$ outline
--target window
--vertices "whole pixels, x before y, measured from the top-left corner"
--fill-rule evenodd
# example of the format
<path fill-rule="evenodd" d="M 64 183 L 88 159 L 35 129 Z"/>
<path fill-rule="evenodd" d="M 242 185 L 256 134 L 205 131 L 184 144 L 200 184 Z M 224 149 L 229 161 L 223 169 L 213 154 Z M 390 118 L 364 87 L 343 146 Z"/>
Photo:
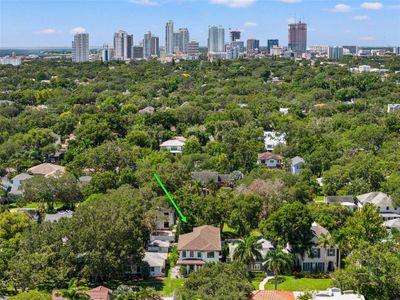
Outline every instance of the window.
<path fill-rule="evenodd" d="M 164 228 L 169 228 L 169 222 L 164 222 Z"/>
<path fill-rule="evenodd" d="M 314 258 L 320 258 L 320 248 L 312 248 L 312 253 Z"/>
<path fill-rule="evenodd" d="M 194 251 L 190 251 L 190 258 L 193 258 L 194 256 Z"/>
<path fill-rule="evenodd" d="M 325 264 L 323 263 L 316 263 L 315 266 L 315 270 L 319 271 L 320 272 L 324 272 L 325 266 Z"/>
<path fill-rule="evenodd" d="M 261 268 L 260 264 L 259 263 L 255 263 L 257 264 L 254 264 L 253 270 L 259 271 Z"/>
<path fill-rule="evenodd" d="M 150 267 L 150 271 L 153 272 L 155 271 L 155 268 L 154 267 Z"/>
<path fill-rule="evenodd" d="M 389 207 L 386 207 L 386 210 L 389 210 Z"/>
<path fill-rule="evenodd" d="M 273 163 L 275 162 L 275 160 L 271 160 L 268 162 Z"/>
<path fill-rule="evenodd" d="M 327 250 L 327 255 L 330 256 L 335 256 L 335 249 L 333 248 L 331 248 Z"/>
<path fill-rule="evenodd" d="M 185 258 L 186 258 L 186 251 L 182 251 L 182 257 Z"/>
<path fill-rule="evenodd" d="M 308 272 L 312 270 L 312 263 L 303 263 L 303 270 L 304 272 Z"/>
<path fill-rule="evenodd" d="M 169 216 L 169 212 L 164 212 L 164 216 Z"/>
<path fill-rule="evenodd" d="M 207 258 L 214 258 L 214 252 L 207 252 Z"/>
<path fill-rule="evenodd" d="M 200 258 L 201 258 L 201 252 L 199 250 L 197 253 L 197 257 Z"/>

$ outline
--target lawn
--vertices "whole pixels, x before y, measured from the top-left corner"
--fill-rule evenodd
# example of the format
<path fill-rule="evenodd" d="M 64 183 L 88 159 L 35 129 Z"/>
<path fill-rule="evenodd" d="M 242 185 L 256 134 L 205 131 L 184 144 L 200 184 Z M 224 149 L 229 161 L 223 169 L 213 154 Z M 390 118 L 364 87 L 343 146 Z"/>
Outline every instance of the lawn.
<path fill-rule="evenodd" d="M 162 296 L 170 296 L 173 294 L 174 290 L 180 290 L 182 287 L 185 280 L 184 278 L 170 279 L 172 278 L 162 278 L 164 279 L 156 280 L 147 280 L 141 281 L 137 283 L 138 286 L 155 288 L 154 289 L 161 292 Z"/>
<path fill-rule="evenodd" d="M 297 279 L 292 276 L 283 276 L 285 279 L 284 283 L 278 284 L 278 290 L 299 291 L 304 291 L 325 290 L 331 286 L 331 279 L 319 279 L 305 278 L 301 278 Z M 274 284 L 266 284 L 265 287 L 266 290 L 270 290 L 274 289 Z"/>
<path fill-rule="evenodd" d="M 265 279 L 266 275 L 265 273 L 261 272 L 254 272 L 252 273 L 251 274 L 251 283 L 253 287 L 253 289 L 257 290 L 259 289 L 259 285 L 262 280 Z"/>

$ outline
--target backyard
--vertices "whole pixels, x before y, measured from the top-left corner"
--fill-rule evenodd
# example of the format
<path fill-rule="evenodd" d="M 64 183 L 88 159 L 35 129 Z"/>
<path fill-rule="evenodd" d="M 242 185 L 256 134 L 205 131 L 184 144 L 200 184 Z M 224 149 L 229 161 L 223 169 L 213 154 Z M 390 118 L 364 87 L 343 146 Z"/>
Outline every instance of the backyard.
<path fill-rule="evenodd" d="M 284 283 L 278 284 L 278 290 L 299 291 L 305 291 L 325 290 L 331 286 L 331 279 L 325 279 L 303 278 L 296 278 L 293 276 L 281 276 L 285 279 Z M 273 281 L 265 285 L 265 290 L 273 290 L 274 286 Z"/>
<path fill-rule="evenodd" d="M 175 290 L 179 291 L 181 287 L 182 287 L 185 280 L 184 278 L 177 278 L 175 279 L 169 278 L 147 280 L 141 281 L 137 283 L 138 286 L 145 287 L 150 287 L 155 289 L 156 290 L 161 292 L 162 296 L 171 296 Z"/>

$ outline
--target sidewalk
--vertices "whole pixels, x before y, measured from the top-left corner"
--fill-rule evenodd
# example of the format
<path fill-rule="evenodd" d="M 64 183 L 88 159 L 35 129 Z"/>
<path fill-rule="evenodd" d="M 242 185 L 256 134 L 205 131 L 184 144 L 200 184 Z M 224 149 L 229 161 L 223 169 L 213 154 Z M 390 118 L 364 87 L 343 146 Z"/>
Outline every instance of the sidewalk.
<path fill-rule="evenodd" d="M 268 276 L 262 280 L 259 285 L 259 290 L 263 290 L 265 289 L 265 285 L 268 281 L 269 280 L 275 277 L 273 276 Z"/>

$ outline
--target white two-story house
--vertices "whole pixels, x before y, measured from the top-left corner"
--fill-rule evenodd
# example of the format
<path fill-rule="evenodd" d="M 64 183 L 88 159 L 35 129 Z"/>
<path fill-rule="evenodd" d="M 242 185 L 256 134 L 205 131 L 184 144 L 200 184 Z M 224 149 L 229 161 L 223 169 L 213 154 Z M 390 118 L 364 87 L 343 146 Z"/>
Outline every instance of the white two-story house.
<path fill-rule="evenodd" d="M 180 235 L 179 238 L 177 248 L 179 252 L 179 259 L 176 264 L 185 266 L 188 273 L 198 270 L 203 265 L 208 262 L 219 262 L 221 257 L 221 243 L 220 228 L 208 225 L 193 228 L 193 232 Z"/>
<path fill-rule="evenodd" d="M 319 240 L 323 234 L 330 236 L 329 231 L 320 225 L 318 223 L 314 222 L 311 227 L 311 231 L 313 236 L 312 240 L 313 244 L 311 251 L 312 251 L 312 256 L 305 253 L 303 257 L 298 254 L 297 258 L 302 272 L 310 272 L 314 271 L 321 272 L 331 272 L 335 270 L 338 266 L 339 260 L 339 249 L 336 245 L 334 246 L 327 246 L 326 248 L 319 246 Z"/>
<path fill-rule="evenodd" d="M 286 144 L 285 137 L 285 135 L 284 134 L 280 134 L 275 131 L 264 131 L 264 136 L 265 150 L 272 152 L 276 146 L 280 144 Z"/>

